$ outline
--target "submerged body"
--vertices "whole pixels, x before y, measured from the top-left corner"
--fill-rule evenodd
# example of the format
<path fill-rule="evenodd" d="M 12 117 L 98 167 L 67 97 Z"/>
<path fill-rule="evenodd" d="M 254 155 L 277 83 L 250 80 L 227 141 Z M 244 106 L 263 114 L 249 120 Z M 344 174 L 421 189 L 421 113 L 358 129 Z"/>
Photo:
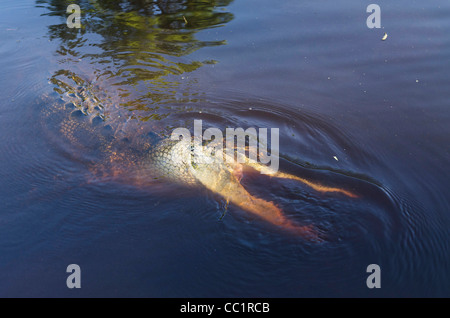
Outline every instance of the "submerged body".
<path fill-rule="evenodd" d="M 351 197 L 357 197 L 352 193 L 342 189 L 323 186 L 297 176 L 270 170 L 267 166 L 247 157 L 244 163 L 213 156 L 211 149 L 207 146 L 196 148 L 192 146 L 192 140 L 174 140 L 159 137 L 152 131 L 150 126 L 134 126 L 130 116 L 123 115 L 120 108 L 112 103 L 105 107 L 99 98 L 92 93 L 90 88 L 78 87 L 71 92 L 64 94 L 62 98 L 56 102 L 46 103 L 44 113 L 45 125 L 58 125 L 57 133 L 69 141 L 70 145 L 83 152 L 89 149 L 101 154 L 101 159 L 90 162 L 91 171 L 99 178 L 121 177 L 137 185 L 150 184 L 156 177 L 190 186 L 202 186 L 221 196 L 227 201 L 260 218 L 291 233 L 313 240 L 319 240 L 319 234 L 313 225 L 301 225 L 287 218 L 274 203 L 252 195 L 242 185 L 240 181 L 245 171 L 254 170 L 274 177 L 295 180 L 303 183 L 320 192 L 335 192 Z M 197 162 L 193 160 L 194 156 L 201 159 Z"/>

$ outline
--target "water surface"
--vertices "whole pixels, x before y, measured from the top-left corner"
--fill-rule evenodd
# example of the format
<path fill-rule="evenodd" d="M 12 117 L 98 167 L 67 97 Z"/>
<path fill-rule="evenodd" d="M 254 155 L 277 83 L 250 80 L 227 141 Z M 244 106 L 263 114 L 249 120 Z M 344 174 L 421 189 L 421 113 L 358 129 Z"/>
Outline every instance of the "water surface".
<path fill-rule="evenodd" d="M 366 25 L 366 3 L 345 0 L 319 3 L 288 0 L 275 5 L 270 1 L 78 1 L 82 11 L 82 29 L 67 28 L 67 1 L 19 0 L 0 3 L 0 85 L 3 99 L 0 103 L 0 295 L 42 297 L 129 297 L 450 297 L 449 227 L 449 128 L 450 4 L 445 1 L 378 3 L 382 11 L 382 29 L 369 29 Z M 271 179 L 265 176 L 247 176 L 241 181 L 252 194 L 278 204 L 289 218 L 304 224 L 314 224 L 325 237 L 320 244 L 289 235 L 232 205 L 225 211 L 224 199 L 203 189 L 185 187 L 165 182 L 157 187 L 142 187 L 115 180 L 94 180 L 88 163 L 95 159 L 97 149 L 85 135 L 80 152 L 59 137 L 57 119 L 42 123 L 42 113 L 53 102 L 69 94 L 79 85 L 96 87 L 94 91 L 113 117 L 164 135 L 176 127 L 193 128 L 193 119 L 202 119 L 205 127 L 275 127 L 280 129 L 280 169 L 331 186 L 343 187 L 359 194 L 357 199 L 331 194 L 324 195 L 294 181 Z M 82 268 L 82 289 L 70 291 L 66 286 L 66 266 L 75 262 Z M 380 264 L 382 281 L 380 290 L 366 288 L 367 265 Z"/>

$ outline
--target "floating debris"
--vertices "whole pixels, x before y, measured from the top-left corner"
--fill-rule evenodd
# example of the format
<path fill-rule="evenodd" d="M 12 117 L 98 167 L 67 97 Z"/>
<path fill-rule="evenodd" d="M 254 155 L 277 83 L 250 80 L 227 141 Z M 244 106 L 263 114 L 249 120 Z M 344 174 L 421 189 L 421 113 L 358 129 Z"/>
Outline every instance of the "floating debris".
<path fill-rule="evenodd" d="M 337 161 L 338 161 L 338 158 L 335 156 L 332 157 Z"/>
<path fill-rule="evenodd" d="M 382 37 L 382 41 L 385 41 L 386 40 L 388 36 L 387 33 L 384 33 L 384 36 Z"/>
<path fill-rule="evenodd" d="M 185 26 L 186 24 L 187 26 L 188 22 L 184 15 L 183 14 L 183 18 L 185 22 Z"/>

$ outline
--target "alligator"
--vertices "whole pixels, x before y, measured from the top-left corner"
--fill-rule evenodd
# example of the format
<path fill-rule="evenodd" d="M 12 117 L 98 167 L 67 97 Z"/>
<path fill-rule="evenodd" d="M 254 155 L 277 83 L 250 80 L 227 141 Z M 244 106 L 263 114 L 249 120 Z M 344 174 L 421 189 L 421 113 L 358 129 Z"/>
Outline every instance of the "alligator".
<path fill-rule="evenodd" d="M 103 155 L 102 164 L 91 164 L 94 175 L 106 177 L 123 176 L 135 184 L 144 184 L 151 179 L 159 178 L 189 186 L 202 186 L 226 199 L 226 207 L 230 203 L 288 232 L 312 241 L 322 241 L 322 234 L 312 225 L 302 225 L 286 217 L 280 207 L 274 203 L 250 194 L 240 182 L 244 172 L 255 171 L 263 173 L 275 178 L 289 179 L 303 183 L 318 192 L 335 192 L 354 198 L 358 196 L 344 189 L 322 185 L 304 178 L 279 171 L 272 171 L 267 166 L 247 157 L 243 163 L 233 160 L 219 160 L 206 145 L 199 149 L 192 147 L 192 141 L 187 139 L 174 140 L 159 135 L 152 131 L 151 124 L 135 126 L 136 120 L 131 120 L 131 116 L 115 103 L 111 102 L 106 105 L 100 89 L 94 89 L 93 85 L 83 85 L 70 90 L 46 102 L 43 113 L 45 126 L 57 126 L 57 135 L 66 139 L 73 148 L 82 147 L 78 151 L 86 151 L 87 147 Z M 194 152 L 197 156 L 210 158 L 208 163 L 192 163 Z"/>

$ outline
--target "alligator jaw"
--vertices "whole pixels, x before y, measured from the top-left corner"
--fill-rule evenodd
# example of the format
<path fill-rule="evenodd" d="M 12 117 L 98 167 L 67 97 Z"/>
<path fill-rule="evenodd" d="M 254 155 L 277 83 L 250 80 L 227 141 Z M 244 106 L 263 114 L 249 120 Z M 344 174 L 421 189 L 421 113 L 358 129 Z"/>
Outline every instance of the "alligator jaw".
<path fill-rule="evenodd" d="M 227 201 L 258 217 L 267 222 L 288 232 L 313 241 L 320 241 L 319 234 L 317 230 L 312 225 L 303 226 L 290 220 L 283 214 L 282 210 L 272 202 L 253 196 L 245 189 L 241 183 L 242 173 L 244 169 L 244 165 L 236 162 L 231 162 L 212 156 L 208 148 L 194 154 L 200 156 L 199 160 L 195 164 L 193 159 L 194 151 L 189 140 L 185 141 L 182 140 L 177 142 L 170 141 L 163 141 L 160 146 L 156 146 L 152 160 L 154 166 L 171 179 L 178 177 L 180 182 L 194 180 L 209 190 L 221 196 Z"/>

